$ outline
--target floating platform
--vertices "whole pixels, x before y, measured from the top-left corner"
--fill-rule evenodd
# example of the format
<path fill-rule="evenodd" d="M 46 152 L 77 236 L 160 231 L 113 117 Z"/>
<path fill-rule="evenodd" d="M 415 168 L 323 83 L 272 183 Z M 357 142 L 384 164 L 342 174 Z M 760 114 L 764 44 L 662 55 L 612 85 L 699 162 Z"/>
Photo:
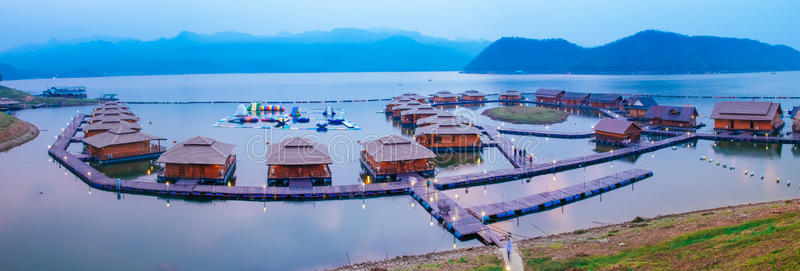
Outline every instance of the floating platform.
<path fill-rule="evenodd" d="M 524 197 L 519 199 L 503 202 L 489 204 L 467 208 L 468 212 L 477 218 L 485 222 L 507 219 L 519 216 L 538 212 L 564 205 L 583 199 L 601 194 L 633 183 L 647 178 L 653 175 L 652 171 L 640 169 L 633 169 L 580 184 Z"/>

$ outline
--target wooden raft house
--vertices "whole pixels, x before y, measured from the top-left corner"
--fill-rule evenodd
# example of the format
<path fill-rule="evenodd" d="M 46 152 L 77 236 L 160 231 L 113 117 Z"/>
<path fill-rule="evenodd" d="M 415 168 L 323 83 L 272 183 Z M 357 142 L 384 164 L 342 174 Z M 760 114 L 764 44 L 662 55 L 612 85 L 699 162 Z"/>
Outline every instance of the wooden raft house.
<path fill-rule="evenodd" d="M 452 120 L 456 120 L 456 116 L 453 114 L 449 112 L 443 111 L 437 113 L 437 115 L 421 118 L 417 120 L 416 126 L 419 127 L 423 127 L 425 126 L 438 124 L 442 122 Z"/>
<path fill-rule="evenodd" d="M 649 108 L 645 116 L 649 124 L 654 126 L 669 127 L 692 128 L 696 127 L 696 119 L 699 115 L 695 107 L 689 106 L 668 106 L 654 105 Z"/>
<path fill-rule="evenodd" d="M 431 159 L 436 157 L 432 151 L 419 144 L 401 136 L 393 135 L 389 135 L 374 140 L 361 143 L 363 148 L 361 155 L 362 166 L 367 170 L 370 175 L 376 179 L 395 179 L 398 174 L 411 173 L 418 173 L 424 176 L 432 176 L 436 171 Z"/>
<path fill-rule="evenodd" d="M 576 106 L 585 105 L 587 102 L 589 98 L 590 94 L 586 93 L 578 92 L 565 92 L 564 96 L 562 98 L 562 103 L 568 105 Z"/>
<path fill-rule="evenodd" d="M 485 101 L 486 99 L 485 94 L 476 90 L 467 90 L 461 94 L 460 100 L 463 101 Z"/>
<path fill-rule="evenodd" d="M 418 102 L 414 101 L 412 101 L 401 105 L 395 106 L 393 109 L 392 114 L 392 118 L 395 119 L 400 119 L 401 117 L 402 112 L 416 108 L 422 106 L 422 104 Z"/>
<path fill-rule="evenodd" d="M 424 105 L 409 110 L 401 111 L 401 124 L 408 126 L 415 126 L 417 121 L 422 118 L 433 116 L 437 115 L 440 111 L 430 106 Z"/>
<path fill-rule="evenodd" d="M 771 132 L 783 126 L 783 119 L 782 121 L 783 112 L 779 103 L 759 101 L 726 101 L 722 102 L 717 102 L 714 107 L 711 117 L 714 121 L 714 129 L 721 130 L 734 130 L 758 132 Z"/>
<path fill-rule="evenodd" d="M 564 90 L 548 89 L 544 89 L 542 88 L 537 90 L 534 94 L 538 102 L 549 103 L 560 103 L 564 96 L 566 92 Z"/>
<path fill-rule="evenodd" d="M 82 140 L 86 144 L 88 152 L 93 159 L 101 163 L 109 163 L 151 159 L 157 157 L 166 150 L 161 146 L 160 141 L 165 139 L 142 133 L 126 127 L 119 127 Z M 151 143 L 155 140 L 156 144 Z"/>
<path fill-rule="evenodd" d="M 652 97 L 646 96 L 631 96 L 624 99 L 622 103 L 622 110 L 627 110 L 629 113 L 629 117 L 636 119 L 640 119 L 644 118 L 651 106 L 657 105 L 657 103 Z"/>
<path fill-rule="evenodd" d="M 431 100 L 430 98 L 431 103 L 451 103 L 458 102 L 458 96 L 448 91 L 440 91 L 431 95 Z"/>
<path fill-rule="evenodd" d="M 103 120 L 90 124 L 83 128 L 84 138 L 88 138 L 120 127 L 128 128 L 137 131 L 141 131 L 142 128 L 139 124 L 112 118 Z"/>
<path fill-rule="evenodd" d="M 236 168 L 236 155 L 233 151 L 235 145 L 218 141 L 212 138 L 198 136 L 183 142 L 178 143 L 161 155 L 156 162 L 164 164 L 164 166 L 158 173 L 158 180 L 173 183 L 183 180 L 222 184 L 229 182 Z"/>
<path fill-rule="evenodd" d="M 523 98 L 521 93 L 515 90 L 509 90 L 499 94 L 499 99 L 500 101 L 509 102 L 515 102 L 522 101 Z"/>
<path fill-rule="evenodd" d="M 125 121 L 131 123 L 137 123 L 139 119 L 138 117 L 133 116 L 124 114 L 120 114 L 115 112 L 116 113 L 111 113 L 103 114 L 92 117 L 87 120 L 89 124 L 94 124 L 92 123 L 100 122 L 106 120 L 116 120 Z"/>
<path fill-rule="evenodd" d="M 291 182 L 301 183 L 306 182 L 315 185 L 331 185 L 331 172 L 329 166 L 333 161 L 329 154 L 327 147 L 324 145 L 302 137 L 291 137 L 277 144 L 270 145 L 267 154 L 266 162 L 268 166 L 267 178 L 270 185 L 290 185 Z"/>
<path fill-rule="evenodd" d="M 412 101 L 408 98 L 399 98 L 386 104 L 385 110 L 384 111 L 387 115 L 391 115 L 393 112 L 394 108 L 405 104 Z"/>
<path fill-rule="evenodd" d="M 425 97 L 421 95 L 414 93 L 409 92 L 411 93 L 406 93 L 400 96 L 396 97 L 395 96 L 395 100 L 402 99 L 407 99 L 421 103 L 427 103 L 428 99 Z"/>
<path fill-rule="evenodd" d="M 634 122 L 625 120 L 606 118 L 599 121 L 594 127 L 596 140 L 605 143 L 621 145 L 635 143 L 640 140 L 642 128 Z"/>
<path fill-rule="evenodd" d="M 598 93 L 594 93 L 589 96 L 588 102 L 590 106 L 595 108 L 610 109 L 619 108 L 622 104 L 622 96 L 618 94 Z"/>
<path fill-rule="evenodd" d="M 415 130 L 415 138 L 416 142 L 425 147 L 434 151 L 444 150 L 463 151 L 472 151 L 482 149 L 481 135 L 481 131 L 475 127 L 464 125 L 459 123 L 454 119 L 436 124 L 420 127 Z"/>

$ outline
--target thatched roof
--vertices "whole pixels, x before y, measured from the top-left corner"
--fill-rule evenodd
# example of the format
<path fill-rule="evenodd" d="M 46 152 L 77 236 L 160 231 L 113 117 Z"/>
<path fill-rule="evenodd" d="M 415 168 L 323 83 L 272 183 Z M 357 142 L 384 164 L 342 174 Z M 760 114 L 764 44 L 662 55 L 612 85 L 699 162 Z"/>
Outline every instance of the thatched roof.
<path fill-rule="evenodd" d="M 181 164 L 219 165 L 225 164 L 228 158 L 233 152 L 235 145 L 218 141 L 212 138 L 198 136 L 183 142 L 178 143 L 160 156 L 156 162 L 160 163 Z"/>
<path fill-rule="evenodd" d="M 428 159 L 436 157 L 434 153 L 420 144 L 403 137 L 395 135 L 389 135 L 371 141 L 363 142 L 362 145 L 367 154 L 377 162 L 410 161 L 408 160 Z"/>
<path fill-rule="evenodd" d="M 119 127 L 108 131 L 88 138 L 84 138 L 82 141 L 91 146 L 98 148 L 103 148 L 108 146 L 125 144 L 139 142 L 148 142 L 152 140 L 163 139 L 154 136 L 138 132 L 138 131 L 125 127 Z"/>
<path fill-rule="evenodd" d="M 267 154 L 266 164 L 270 165 L 307 165 L 330 164 L 333 162 L 325 145 L 313 141 L 302 137 L 291 137 L 277 144 L 270 145 Z"/>

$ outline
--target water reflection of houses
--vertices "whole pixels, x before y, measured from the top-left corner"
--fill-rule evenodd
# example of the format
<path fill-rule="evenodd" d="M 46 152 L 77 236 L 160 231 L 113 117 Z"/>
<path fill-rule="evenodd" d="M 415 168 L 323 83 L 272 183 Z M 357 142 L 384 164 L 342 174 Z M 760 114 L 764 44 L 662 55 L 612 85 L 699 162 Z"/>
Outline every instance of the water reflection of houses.
<path fill-rule="evenodd" d="M 315 185 L 327 185 L 331 184 L 331 173 L 329 165 L 333 162 L 325 145 L 300 137 L 291 137 L 277 144 L 270 145 L 267 154 L 266 162 L 268 166 L 268 182 L 272 185 L 292 185 L 296 183 L 300 186 Z"/>
<path fill-rule="evenodd" d="M 430 159 L 437 157 L 432 151 L 419 144 L 401 136 L 393 135 L 389 135 L 370 141 L 362 142 L 363 149 L 361 153 L 361 158 L 362 166 L 376 179 L 394 179 L 398 174 L 411 173 L 418 173 L 429 176 L 434 174 L 435 167 Z"/>
<path fill-rule="evenodd" d="M 748 142 L 742 142 L 738 141 L 734 142 L 726 141 L 716 141 L 712 147 L 714 153 L 729 156 L 743 156 L 748 157 L 771 158 L 779 158 L 781 157 L 783 145 L 781 144 L 760 143 Z"/>
<path fill-rule="evenodd" d="M 125 180 L 135 179 L 158 172 L 161 168 L 159 164 L 155 162 L 155 159 L 144 160 L 132 161 L 108 164 L 92 163 L 92 166 L 101 171 L 105 175 L 112 178 L 117 178 Z"/>
<path fill-rule="evenodd" d="M 222 142 L 209 137 L 198 136 L 183 142 L 178 143 L 161 155 L 156 162 L 164 164 L 164 169 L 158 172 L 158 181 L 177 182 L 183 180 L 216 183 L 225 183 L 230 181 L 236 168 L 236 155 L 233 151 L 235 145 Z"/>

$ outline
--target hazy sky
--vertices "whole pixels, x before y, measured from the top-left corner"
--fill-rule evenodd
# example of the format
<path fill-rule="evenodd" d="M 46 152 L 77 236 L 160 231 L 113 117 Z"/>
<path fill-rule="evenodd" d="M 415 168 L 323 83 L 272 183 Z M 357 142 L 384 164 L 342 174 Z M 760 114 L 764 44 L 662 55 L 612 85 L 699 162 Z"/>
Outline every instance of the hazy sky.
<path fill-rule="evenodd" d="M 476 38 L 493 40 L 503 36 L 519 36 L 535 38 L 561 37 L 584 46 L 599 45 L 645 29 L 659 29 L 693 35 L 711 35 L 752 38 L 771 43 L 778 43 L 800 48 L 800 0 L 777 1 L 699 0 L 690 1 L 674 0 L 660 1 L 626 0 L 605 1 L 601 0 L 581 1 L 548 0 L 542 1 L 463 0 L 453 1 L 418 0 L 346 0 L 326 1 L 288 0 L 279 1 L 251 0 L 2 0 L 0 4 L 0 50 L 27 43 L 41 43 L 51 38 L 72 39 L 98 35 L 147 39 L 173 36 L 183 30 L 206 33 L 230 30 L 260 35 L 277 33 L 282 31 L 299 32 L 314 30 L 328 30 L 339 27 L 371 28 L 386 27 L 418 31 L 427 35 L 451 38 Z"/>

